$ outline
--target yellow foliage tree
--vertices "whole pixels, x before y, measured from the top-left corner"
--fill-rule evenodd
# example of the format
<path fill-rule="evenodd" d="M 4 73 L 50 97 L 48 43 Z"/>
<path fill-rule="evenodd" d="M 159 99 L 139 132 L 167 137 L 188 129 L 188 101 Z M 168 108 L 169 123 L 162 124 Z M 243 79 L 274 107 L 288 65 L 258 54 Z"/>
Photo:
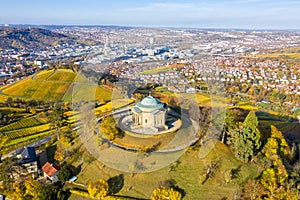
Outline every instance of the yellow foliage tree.
<path fill-rule="evenodd" d="M 159 187 L 154 190 L 152 195 L 151 200 L 180 200 L 182 199 L 182 195 L 177 191 L 172 188 Z"/>
<path fill-rule="evenodd" d="M 58 147 L 56 151 L 55 152 L 54 159 L 58 161 L 63 161 L 65 158 L 63 151 L 59 145 L 58 146 Z"/>
<path fill-rule="evenodd" d="M 289 155 L 290 153 L 289 147 L 285 139 L 282 134 L 275 126 L 271 126 L 271 136 L 268 141 L 264 147 L 263 152 L 266 157 L 272 162 L 272 166 L 263 171 L 260 180 L 261 184 L 264 186 L 267 195 L 267 199 L 297 199 L 297 192 L 291 189 L 291 186 L 288 179 L 289 175 L 282 161 L 282 159 Z"/>
<path fill-rule="evenodd" d="M 275 126 L 271 125 L 271 138 L 273 138 L 277 140 L 278 144 L 278 152 L 279 156 L 283 157 L 281 158 L 287 158 L 285 157 L 290 156 L 290 149 L 288 144 L 286 140 L 282 134 Z"/>
<path fill-rule="evenodd" d="M 25 195 L 26 194 L 33 197 L 32 198 L 32 199 L 37 200 L 39 199 L 39 193 L 42 189 L 42 186 L 40 182 L 36 180 L 30 179 L 31 180 L 26 180 L 24 184 L 26 189 L 25 191 Z"/>
<path fill-rule="evenodd" d="M 104 197 L 107 196 L 109 187 L 108 182 L 102 179 L 98 180 L 100 181 L 92 182 L 91 181 L 88 185 L 88 192 L 91 197 L 97 198 L 99 199 Z"/>
<path fill-rule="evenodd" d="M 25 195 L 23 190 L 21 188 L 19 183 L 14 183 L 13 186 L 14 191 L 12 193 L 10 197 L 11 198 L 17 200 L 22 200 L 24 199 L 24 195 Z"/>
<path fill-rule="evenodd" d="M 102 131 L 103 131 L 104 134 L 105 132 L 106 137 L 110 140 L 114 140 L 119 133 L 118 129 L 116 128 L 116 124 L 115 120 L 111 117 L 107 117 L 103 119 L 100 126 Z"/>

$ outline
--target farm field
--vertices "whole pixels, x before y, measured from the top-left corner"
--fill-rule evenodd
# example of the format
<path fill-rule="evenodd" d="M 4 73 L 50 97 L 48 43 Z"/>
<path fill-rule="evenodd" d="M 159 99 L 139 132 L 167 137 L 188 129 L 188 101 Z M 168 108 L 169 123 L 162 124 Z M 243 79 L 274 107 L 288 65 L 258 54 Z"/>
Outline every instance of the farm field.
<path fill-rule="evenodd" d="M 81 100 L 88 101 L 86 100 L 91 100 L 102 101 L 102 100 L 106 101 L 111 100 L 112 95 L 112 91 L 97 85 L 89 83 L 82 83 L 74 82 L 76 83 L 72 83 L 62 98 L 63 101 L 68 101 L 68 102 L 72 101 L 76 102 Z"/>
<path fill-rule="evenodd" d="M 0 132 L 5 135 L 11 140 L 24 137 L 49 130 L 50 128 L 50 124 L 46 123 L 46 121 L 35 116 L 34 117 L 30 117 L 24 118 L 19 121 L 12 123 L 6 126 L 0 128 Z"/>
<path fill-rule="evenodd" d="M 41 125 L 46 123 L 47 122 L 43 120 L 38 118 L 39 117 L 27 117 L 29 118 L 25 118 L 17 122 L 15 122 L 1 128 L 0 127 L 0 132 L 11 131 L 18 129 L 22 129 L 35 126 Z"/>
<path fill-rule="evenodd" d="M 75 97 L 75 101 L 82 100 L 101 100 L 108 101 L 111 97 L 112 91 L 97 85 L 89 83 L 88 81 L 84 81 L 84 77 L 75 73 L 71 70 L 67 69 L 59 69 L 55 70 L 48 70 L 42 71 L 37 74 L 28 77 L 15 83 L 10 84 L 0 88 L 0 101 L 2 102 L 6 101 L 10 97 L 15 98 L 32 99 L 49 101 L 52 100 L 57 101 L 61 100 L 66 101 L 73 101 L 72 96 Z"/>
<path fill-rule="evenodd" d="M 48 124 L 42 124 L 44 125 L 39 125 L 31 127 L 20 129 L 13 130 L 4 132 L 3 134 L 10 138 L 11 140 L 19 138 L 24 137 L 38 133 L 46 131 L 50 129 L 50 125 Z"/>

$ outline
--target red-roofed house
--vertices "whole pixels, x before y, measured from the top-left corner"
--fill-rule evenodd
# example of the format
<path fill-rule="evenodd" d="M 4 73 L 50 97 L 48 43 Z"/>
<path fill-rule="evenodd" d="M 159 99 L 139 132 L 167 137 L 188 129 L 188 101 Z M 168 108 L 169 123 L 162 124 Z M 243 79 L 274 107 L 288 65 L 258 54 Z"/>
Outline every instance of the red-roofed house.
<path fill-rule="evenodd" d="M 42 170 L 44 174 L 44 176 L 52 181 L 52 183 L 55 182 L 59 181 L 58 180 L 58 174 L 59 168 L 48 162 L 42 167 Z"/>

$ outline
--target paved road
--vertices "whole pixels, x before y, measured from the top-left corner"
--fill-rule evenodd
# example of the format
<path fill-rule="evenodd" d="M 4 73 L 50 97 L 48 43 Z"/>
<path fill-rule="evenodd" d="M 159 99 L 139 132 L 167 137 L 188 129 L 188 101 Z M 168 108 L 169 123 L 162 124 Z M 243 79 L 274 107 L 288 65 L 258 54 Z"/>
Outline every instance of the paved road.
<path fill-rule="evenodd" d="M 53 135 L 46 137 L 39 140 L 30 144 L 29 144 L 25 146 L 38 147 L 46 143 L 51 140 L 52 136 L 53 137 L 55 136 Z M 15 156 L 17 151 L 21 150 L 24 147 L 20 147 L 22 148 L 19 148 L 16 150 L 9 152 L 8 154 L 2 155 L 1 159 L 3 159 Z"/>

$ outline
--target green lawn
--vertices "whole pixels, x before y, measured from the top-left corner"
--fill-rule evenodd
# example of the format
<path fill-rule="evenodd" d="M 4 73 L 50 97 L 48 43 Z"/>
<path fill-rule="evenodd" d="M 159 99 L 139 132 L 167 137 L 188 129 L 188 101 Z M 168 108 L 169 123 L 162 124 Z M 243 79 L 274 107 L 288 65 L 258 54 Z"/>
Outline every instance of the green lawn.
<path fill-rule="evenodd" d="M 152 74 L 165 73 L 169 72 L 173 72 L 173 69 L 169 66 L 164 66 L 162 67 L 155 68 L 148 70 L 146 70 L 142 72 L 139 73 L 142 74 L 146 74 L 144 75 Z"/>
<path fill-rule="evenodd" d="M 183 154 L 179 160 L 179 164 L 174 171 L 170 171 L 170 165 L 159 170 L 147 173 L 135 174 L 125 173 L 108 167 L 102 164 L 84 151 L 72 164 L 77 165 L 81 164 L 81 171 L 78 175 L 78 180 L 75 182 L 82 184 L 88 184 L 88 182 L 97 180 L 101 178 L 108 180 L 110 178 L 122 174 L 124 175 L 124 185 L 118 194 L 119 195 L 149 199 L 154 188 L 158 187 L 159 183 L 167 180 L 174 179 L 179 187 L 184 190 L 185 194 L 184 199 L 223 199 L 221 198 L 233 199 L 234 194 L 241 191 L 239 185 L 251 177 L 255 177 L 259 174 L 258 167 L 254 164 L 243 164 L 236 160 L 226 145 L 218 142 L 213 150 L 204 158 L 200 159 L 197 151 L 192 150 Z M 212 160 L 219 160 L 220 166 L 217 170 L 214 177 L 210 179 L 202 185 L 199 182 L 199 177 L 202 172 L 203 174 L 204 167 Z M 229 170 L 239 168 L 238 178 L 237 178 L 226 184 L 224 180 L 224 173 Z M 81 163 L 84 159 L 85 161 Z"/>

